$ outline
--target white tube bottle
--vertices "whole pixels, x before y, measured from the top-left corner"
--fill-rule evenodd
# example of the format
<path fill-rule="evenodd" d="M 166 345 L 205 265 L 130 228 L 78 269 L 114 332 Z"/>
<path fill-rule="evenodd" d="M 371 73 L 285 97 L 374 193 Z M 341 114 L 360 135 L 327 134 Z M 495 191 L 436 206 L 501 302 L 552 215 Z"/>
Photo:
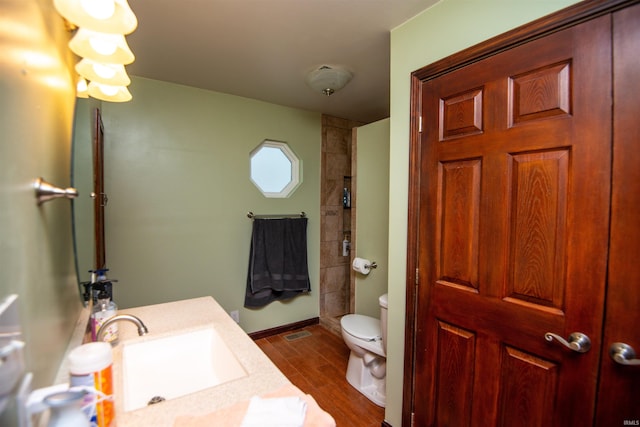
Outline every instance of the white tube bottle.
<path fill-rule="evenodd" d="M 345 257 L 349 256 L 350 250 L 350 242 L 348 238 L 348 235 L 344 234 L 344 239 L 342 243 L 342 256 Z"/>

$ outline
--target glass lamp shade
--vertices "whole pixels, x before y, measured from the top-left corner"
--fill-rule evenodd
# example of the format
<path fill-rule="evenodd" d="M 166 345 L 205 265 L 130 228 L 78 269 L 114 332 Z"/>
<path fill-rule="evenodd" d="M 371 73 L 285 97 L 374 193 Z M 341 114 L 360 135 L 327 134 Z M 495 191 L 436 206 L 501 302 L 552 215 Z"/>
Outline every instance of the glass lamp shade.
<path fill-rule="evenodd" d="M 69 43 L 70 49 L 79 56 L 99 62 L 114 64 L 129 64 L 133 62 L 135 58 L 127 43 L 123 34 L 113 34 L 97 32 L 84 28 L 79 28 L 74 36 Z"/>
<path fill-rule="evenodd" d="M 105 85 L 91 81 L 88 86 L 88 93 L 91 97 L 105 101 L 114 102 L 126 102 L 132 100 L 132 95 L 125 86 L 119 86 Z"/>
<path fill-rule="evenodd" d="M 309 73 L 306 80 L 307 84 L 314 90 L 322 93 L 328 96 L 341 89 L 350 81 L 353 76 L 350 72 L 344 69 L 323 65 Z"/>
<path fill-rule="evenodd" d="M 131 81 L 122 64 L 108 64 L 95 61 L 84 57 L 81 61 L 76 64 L 75 69 L 80 75 L 90 81 L 113 86 L 125 86 L 130 85 Z"/>
<path fill-rule="evenodd" d="M 76 26 L 89 29 L 100 32 L 126 35 L 134 31 L 137 27 L 137 18 L 129 6 L 126 0 L 54 0 L 54 5 L 57 10 L 63 17 Z"/>
<path fill-rule="evenodd" d="M 77 82 L 76 89 L 76 96 L 79 98 L 88 98 L 89 94 L 88 93 L 88 87 L 87 82 L 83 77 L 79 77 Z"/>

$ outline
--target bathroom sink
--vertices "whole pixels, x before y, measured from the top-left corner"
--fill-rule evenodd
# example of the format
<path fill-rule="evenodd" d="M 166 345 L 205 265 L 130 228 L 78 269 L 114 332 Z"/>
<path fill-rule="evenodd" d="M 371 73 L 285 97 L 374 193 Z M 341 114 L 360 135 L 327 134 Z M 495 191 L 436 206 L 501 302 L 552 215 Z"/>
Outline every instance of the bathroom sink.
<path fill-rule="evenodd" d="M 151 400 L 168 400 L 219 385 L 226 382 L 246 376 L 246 372 L 233 353 L 220 336 L 212 327 L 159 338 L 127 343 L 123 343 L 122 358 L 122 370 L 124 410 L 130 411 L 147 406 Z"/>

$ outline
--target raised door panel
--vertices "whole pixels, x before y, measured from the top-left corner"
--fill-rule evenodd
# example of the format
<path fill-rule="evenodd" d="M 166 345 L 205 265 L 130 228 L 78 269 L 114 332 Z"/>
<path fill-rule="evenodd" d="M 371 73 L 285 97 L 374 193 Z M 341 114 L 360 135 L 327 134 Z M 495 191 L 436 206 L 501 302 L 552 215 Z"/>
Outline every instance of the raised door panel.
<path fill-rule="evenodd" d="M 511 195 L 509 201 L 511 208 L 510 216 L 511 226 L 509 241 L 509 256 L 508 269 L 510 276 L 505 288 L 505 299 L 515 303 L 524 303 L 553 308 L 561 315 L 564 305 L 565 267 L 568 187 L 570 152 L 565 149 L 530 153 L 521 153 L 509 157 Z"/>
<path fill-rule="evenodd" d="M 438 216 L 438 229 L 440 236 L 437 240 L 441 242 L 437 256 L 440 261 L 438 276 L 438 284 L 466 287 L 475 290 L 478 286 L 478 262 L 480 187 L 481 162 L 477 159 L 467 161 L 441 163 L 440 167 L 438 196 L 442 201 L 442 208 Z"/>
<path fill-rule="evenodd" d="M 471 332 L 440 321 L 437 326 L 438 344 L 438 374 L 436 395 L 438 396 L 436 404 L 436 417 L 442 425 L 453 426 L 465 426 L 470 425 L 473 395 L 475 347 L 476 342 L 475 335 Z"/>
<path fill-rule="evenodd" d="M 566 61 L 550 65 L 514 76 L 509 79 L 510 87 L 510 99 L 511 103 L 509 113 L 510 121 L 512 125 L 529 121 L 549 118 L 555 116 L 571 114 L 571 90 L 570 63 Z"/>
<path fill-rule="evenodd" d="M 460 94 L 444 98 L 440 101 L 440 113 L 439 111 L 440 122 L 439 126 L 440 132 L 440 140 L 444 140 L 481 133 L 483 129 L 482 124 L 482 108 L 483 90 L 481 88 L 470 90 Z"/>
<path fill-rule="evenodd" d="M 500 380 L 500 395 L 498 411 L 500 426 L 509 427 L 518 425 L 533 426 L 544 426 L 553 425 L 553 419 L 555 396 L 559 366 L 557 364 L 505 345 L 502 351 L 502 370 Z"/>

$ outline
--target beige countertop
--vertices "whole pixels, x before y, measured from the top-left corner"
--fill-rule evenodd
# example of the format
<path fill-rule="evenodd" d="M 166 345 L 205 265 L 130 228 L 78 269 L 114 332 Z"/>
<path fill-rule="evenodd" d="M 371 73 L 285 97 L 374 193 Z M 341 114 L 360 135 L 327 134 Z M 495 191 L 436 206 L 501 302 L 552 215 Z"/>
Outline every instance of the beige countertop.
<path fill-rule="evenodd" d="M 116 417 L 117 427 L 152 426 L 156 427 L 172 426 L 176 417 L 182 415 L 204 415 L 216 410 L 250 398 L 255 395 L 261 395 L 272 391 L 290 383 L 287 379 L 244 331 L 239 327 L 216 301 L 211 296 L 121 310 L 118 314 L 131 314 L 140 318 L 145 324 L 150 332 L 146 335 L 139 338 L 136 326 L 128 322 L 119 322 L 119 344 L 113 347 L 114 362 L 113 371 Z M 232 351 L 248 375 L 234 380 L 191 394 L 128 412 L 124 412 L 124 405 L 122 399 L 122 380 L 119 367 L 122 355 L 122 343 L 140 340 L 149 340 L 191 330 L 200 329 L 204 327 L 213 327 Z"/>

